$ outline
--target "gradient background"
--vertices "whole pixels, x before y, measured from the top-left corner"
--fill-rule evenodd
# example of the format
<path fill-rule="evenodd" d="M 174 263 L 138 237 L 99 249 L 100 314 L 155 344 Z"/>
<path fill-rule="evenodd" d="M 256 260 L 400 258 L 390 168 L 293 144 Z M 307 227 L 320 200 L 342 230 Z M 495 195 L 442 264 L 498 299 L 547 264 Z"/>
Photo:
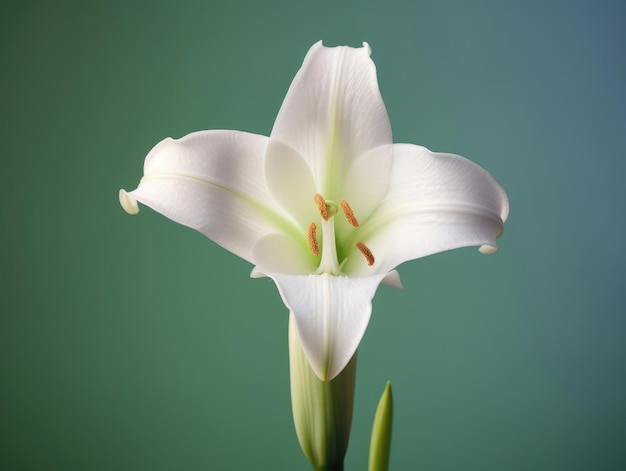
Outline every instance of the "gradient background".
<path fill-rule="evenodd" d="M 605 470 L 626 468 L 626 314 L 624 237 L 626 100 L 626 9 L 622 1 L 350 2 L 320 0 L 225 2 L 23 2 L 0 11 L 1 194 L 0 399 L 0 470 L 177 470 L 310 469 L 297 444 L 288 400 L 287 313 L 271 281 L 249 279 L 250 266 L 199 235 L 144 208 L 136 218 L 124 214 L 117 201 L 118 188 L 133 189 L 141 176 L 144 155 L 162 138 L 210 128 L 240 129 L 267 135 L 286 91 L 308 48 L 322 38 L 327 45 L 370 43 L 397 142 L 410 142 L 467 156 L 489 170 L 510 194 L 511 214 L 497 255 L 487 257 L 470 248 L 433 256 L 400 267 L 405 291 L 382 287 L 375 298 L 373 319 L 361 346 L 353 431 L 346 464 L 349 470 L 366 469 L 371 421 L 386 380 L 393 382 L 396 410 L 391 464 L 393 470 Z"/>

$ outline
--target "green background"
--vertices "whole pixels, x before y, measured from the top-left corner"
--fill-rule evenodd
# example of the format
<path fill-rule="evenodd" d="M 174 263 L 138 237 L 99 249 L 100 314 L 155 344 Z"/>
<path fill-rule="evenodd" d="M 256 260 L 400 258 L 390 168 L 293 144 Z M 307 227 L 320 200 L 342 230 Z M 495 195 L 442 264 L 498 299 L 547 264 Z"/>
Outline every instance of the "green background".
<path fill-rule="evenodd" d="M 605 470 L 626 468 L 626 306 L 624 237 L 626 100 L 626 9 L 622 1 L 495 1 L 355 2 L 313 1 L 127 2 L 15 2 L 0 11 L 1 196 L 0 397 L 0 470 L 176 470 L 309 469 L 295 439 L 289 403 L 286 311 L 271 281 L 249 279 L 251 266 L 199 235 L 144 208 L 136 218 L 124 214 L 117 201 L 118 188 L 133 189 L 141 176 L 144 155 L 162 138 L 216 127 L 268 134 L 286 91 L 308 48 L 322 38 L 327 45 L 370 43 L 396 142 L 419 143 L 434 150 L 461 153 L 489 170 L 508 192 L 512 209 L 497 255 L 483 257 L 474 249 L 457 250 L 401 265 L 404 291 L 381 287 L 374 301 L 374 316 L 360 348 L 353 433 L 346 463 L 349 470 L 366 469 L 370 426 L 378 398 L 388 378 L 393 383 L 396 411 L 391 463 L 393 470 Z"/>

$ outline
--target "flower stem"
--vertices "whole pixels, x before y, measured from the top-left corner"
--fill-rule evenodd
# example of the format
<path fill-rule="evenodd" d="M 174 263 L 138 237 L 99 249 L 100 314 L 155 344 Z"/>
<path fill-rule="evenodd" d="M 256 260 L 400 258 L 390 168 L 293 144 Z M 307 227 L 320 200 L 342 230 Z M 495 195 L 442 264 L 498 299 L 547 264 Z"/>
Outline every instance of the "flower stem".
<path fill-rule="evenodd" d="M 356 354 L 350 361 L 344 370 L 331 381 L 321 381 L 313 371 L 300 344 L 291 315 L 290 315 L 289 338 L 291 396 L 294 422 L 299 443 L 305 455 L 316 471 L 344 471 L 343 461 L 347 449 L 351 425 L 354 396 L 356 368 Z"/>

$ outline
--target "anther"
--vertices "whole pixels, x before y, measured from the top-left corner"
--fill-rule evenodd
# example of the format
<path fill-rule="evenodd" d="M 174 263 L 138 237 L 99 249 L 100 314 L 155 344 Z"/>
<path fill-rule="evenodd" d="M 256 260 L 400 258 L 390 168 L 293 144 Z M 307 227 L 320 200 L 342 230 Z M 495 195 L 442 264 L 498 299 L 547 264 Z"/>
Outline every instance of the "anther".
<path fill-rule="evenodd" d="M 374 264 L 375 260 L 374 256 L 371 251 L 365 244 L 361 242 L 356 242 L 356 246 L 365 258 L 367 262 L 368 266 L 372 266 Z"/>
<path fill-rule="evenodd" d="M 316 224 L 312 221 L 308 228 L 308 244 L 310 249 L 313 254 L 317 256 L 319 253 L 319 247 L 317 242 L 316 231 Z"/>
<path fill-rule="evenodd" d="M 357 227 L 360 225 L 355 217 L 351 207 L 350 206 L 346 201 L 342 199 L 339 203 L 341 208 L 342 209 L 347 220 L 353 227 Z"/>
<path fill-rule="evenodd" d="M 322 218 L 326 221 L 328 221 L 329 217 L 325 199 L 319 194 L 315 194 L 314 197 L 315 204 L 317 205 L 318 209 L 319 212 Z"/>

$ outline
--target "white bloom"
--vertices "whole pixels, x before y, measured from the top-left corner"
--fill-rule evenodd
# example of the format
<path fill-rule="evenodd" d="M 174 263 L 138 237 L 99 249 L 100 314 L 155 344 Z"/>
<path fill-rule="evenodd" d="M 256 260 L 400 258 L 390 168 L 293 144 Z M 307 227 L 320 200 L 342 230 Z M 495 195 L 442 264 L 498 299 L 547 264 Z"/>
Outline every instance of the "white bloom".
<path fill-rule="evenodd" d="M 393 144 L 389 119 L 377 83 L 376 73 L 369 46 L 325 48 L 320 41 L 310 49 L 286 96 L 269 137 L 236 131 L 220 130 L 195 132 L 178 140 L 166 139 L 155 146 L 145 159 L 144 175 L 137 189 L 130 192 L 120 191 L 120 201 L 127 213 L 137 213 L 137 200 L 175 221 L 198 230 L 223 247 L 255 265 L 252 276 L 267 276 L 274 279 L 284 303 L 293 315 L 298 336 L 313 370 L 323 381 L 334 378 L 353 356 L 370 320 L 372 298 L 381 282 L 401 287 L 395 267 L 405 261 L 456 248 L 477 245 L 484 254 L 497 251 L 496 242 L 508 213 L 508 201 L 504 190 L 485 170 L 459 155 L 433 153 L 420 145 Z"/>

